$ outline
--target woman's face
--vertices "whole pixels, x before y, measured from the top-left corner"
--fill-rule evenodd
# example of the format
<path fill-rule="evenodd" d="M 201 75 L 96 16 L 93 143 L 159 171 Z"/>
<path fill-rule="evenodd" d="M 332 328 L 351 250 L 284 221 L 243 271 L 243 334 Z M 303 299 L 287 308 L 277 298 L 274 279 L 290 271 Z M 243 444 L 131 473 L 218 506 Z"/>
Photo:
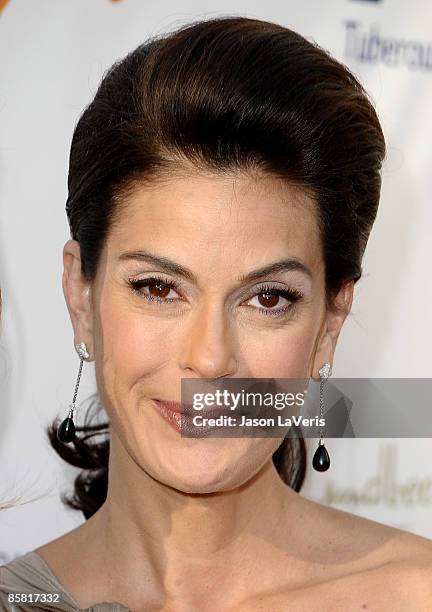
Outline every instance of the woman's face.
<path fill-rule="evenodd" d="M 138 188 L 121 209 L 117 222 L 111 227 L 93 283 L 88 286 L 80 274 L 78 242 L 70 241 L 65 245 L 65 293 L 74 326 L 76 342 L 85 341 L 95 362 L 98 391 L 117 437 L 134 461 L 155 479 L 185 492 L 200 493 L 222 491 L 241 485 L 257 473 L 280 444 L 279 438 L 188 438 L 173 429 L 155 408 L 154 399 L 181 401 L 181 378 L 248 378 L 318 378 L 318 370 L 326 360 L 332 362 L 334 347 L 344 317 L 326 311 L 324 296 L 324 261 L 312 199 L 272 177 L 253 178 L 243 173 L 231 177 L 197 173 Z M 264 275 L 246 279 L 254 272 L 279 261 L 288 264 Z M 344 292 L 345 303 L 350 302 L 352 291 Z M 295 301 L 289 297 L 293 290 L 300 297 Z M 161 279 L 156 287 L 146 279 Z"/>

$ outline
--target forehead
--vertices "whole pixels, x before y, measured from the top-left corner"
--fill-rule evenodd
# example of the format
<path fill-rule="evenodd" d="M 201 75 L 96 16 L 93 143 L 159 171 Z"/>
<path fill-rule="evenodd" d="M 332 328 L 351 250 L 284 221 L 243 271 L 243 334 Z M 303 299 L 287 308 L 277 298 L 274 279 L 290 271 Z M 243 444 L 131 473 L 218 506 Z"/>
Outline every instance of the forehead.
<path fill-rule="evenodd" d="M 312 267 L 321 254 L 321 248 L 314 200 L 304 192 L 274 177 L 240 174 L 231 176 L 200 173 L 170 178 L 153 184 L 138 184 L 122 204 L 117 219 L 110 232 L 107 242 L 108 250 L 112 254 L 128 248 L 152 247 L 159 252 L 162 248 L 174 255 L 198 253 L 220 261 L 224 259 L 234 263 L 246 256 L 255 256 L 258 262 L 279 255 L 289 254 L 308 261 Z"/>

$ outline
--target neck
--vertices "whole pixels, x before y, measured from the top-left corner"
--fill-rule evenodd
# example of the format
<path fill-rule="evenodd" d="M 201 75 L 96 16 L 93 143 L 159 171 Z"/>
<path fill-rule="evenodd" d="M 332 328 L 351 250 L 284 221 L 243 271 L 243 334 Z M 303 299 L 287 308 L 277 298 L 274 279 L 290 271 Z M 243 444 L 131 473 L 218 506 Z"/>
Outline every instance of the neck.
<path fill-rule="evenodd" d="M 298 495 L 282 482 L 271 459 L 247 483 L 229 491 L 205 494 L 192 494 L 183 492 L 157 481 L 136 464 L 112 431 L 110 454 L 108 495 L 105 503 L 90 520 L 98 535 L 99 553 L 108 565 L 110 558 L 116 566 L 124 568 L 122 574 L 130 577 L 131 584 L 145 576 L 158 594 L 177 593 L 179 585 L 192 595 L 204 591 L 210 597 L 205 577 L 207 570 L 209 583 L 220 585 L 225 581 L 233 587 L 232 576 L 235 571 L 237 583 L 242 572 L 250 583 L 252 565 L 256 565 L 258 581 L 262 567 L 263 550 L 274 560 L 281 551 L 281 535 L 286 533 L 295 520 Z"/>

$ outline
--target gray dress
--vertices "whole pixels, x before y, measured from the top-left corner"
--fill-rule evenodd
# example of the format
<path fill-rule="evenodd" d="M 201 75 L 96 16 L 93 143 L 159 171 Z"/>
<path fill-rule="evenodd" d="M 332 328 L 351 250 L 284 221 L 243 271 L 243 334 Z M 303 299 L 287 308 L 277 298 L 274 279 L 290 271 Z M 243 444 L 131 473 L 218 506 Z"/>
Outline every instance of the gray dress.
<path fill-rule="evenodd" d="M 58 581 L 48 565 L 42 557 L 33 550 L 0 567 L 0 612 L 77 612 L 131 612 L 129 608 L 117 602 L 101 602 L 84 609 L 79 607 L 71 596 Z"/>

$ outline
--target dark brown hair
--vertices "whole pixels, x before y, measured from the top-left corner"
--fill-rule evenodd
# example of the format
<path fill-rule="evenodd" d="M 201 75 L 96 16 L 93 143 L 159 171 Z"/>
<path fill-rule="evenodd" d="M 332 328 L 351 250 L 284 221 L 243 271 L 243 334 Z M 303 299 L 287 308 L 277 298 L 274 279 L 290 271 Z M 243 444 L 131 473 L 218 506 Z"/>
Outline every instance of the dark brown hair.
<path fill-rule="evenodd" d="M 385 141 L 377 115 L 366 92 L 353 74 L 318 45 L 287 28 L 274 23 L 236 16 L 225 16 L 191 23 L 170 33 L 152 38 L 118 61 L 106 72 L 93 99 L 81 115 L 74 131 L 71 147 L 66 209 L 72 237 L 80 243 L 82 272 L 88 280 L 94 279 L 101 251 L 115 216 L 130 191 L 138 182 L 155 180 L 164 173 L 170 173 L 184 161 L 213 172 L 258 170 L 301 187 L 313 196 L 321 235 L 326 271 L 326 301 L 329 308 L 336 308 L 335 297 L 345 281 L 362 277 L 361 261 L 377 211 L 381 184 L 380 170 L 385 154 Z M 47 429 L 51 444 L 66 462 L 85 470 L 76 477 L 73 497 L 63 499 L 69 506 L 82 510 L 87 519 L 103 504 L 107 494 L 109 443 L 109 422 L 91 423 L 103 410 L 96 395 L 86 412 L 86 424 L 78 427 L 74 446 L 63 444 L 56 439 L 57 418 Z M 282 480 L 299 492 L 305 475 L 306 457 L 304 439 L 285 438 L 272 457 Z"/>

